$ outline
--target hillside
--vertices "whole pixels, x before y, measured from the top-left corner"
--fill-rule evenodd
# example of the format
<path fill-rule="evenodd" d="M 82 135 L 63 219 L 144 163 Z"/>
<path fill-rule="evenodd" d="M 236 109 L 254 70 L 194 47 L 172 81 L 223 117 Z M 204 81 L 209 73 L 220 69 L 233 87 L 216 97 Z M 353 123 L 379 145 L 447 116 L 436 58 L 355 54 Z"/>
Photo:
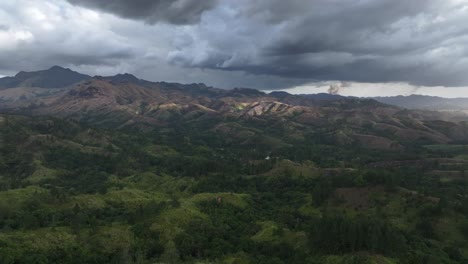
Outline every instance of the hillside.
<path fill-rule="evenodd" d="M 358 145 L 373 149 L 400 150 L 416 142 L 431 144 L 443 144 L 453 142 L 464 142 L 468 140 L 468 133 L 465 129 L 464 117 L 428 111 L 408 111 L 367 99 L 336 97 L 326 99 L 283 93 L 266 94 L 257 90 L 242 88 L 227 90 L 218 89 L 198 84 L 187 85 L 164 83 L 148 82 L 127 74 L 107 77 L 96 77 L 65 89 L 45 92 L 36 96 L 25 96 L 20 100 L 6 100 L 0 104 L 0 108 L 9 113 L 52 116 L 78 121 L 105 128 L 113 128 L 149 130 L 176 122 L 185 123 L 194 123 L 204 127 L 207 131 L 214 130 L 246 142 L 250 140 L 246 135 L 252 135 L 251 130 L 260 130 L 265 136 L 270 128 L 277 134 L 268 135 L 283 143 L 313 134 L 340 145 Z M 244 123 L 233 135 L 232 122 Z M 13 88 L 0 92 L 0 97 Z M 441 119 L 445 122 L 433 122 Z"/>
<path fill-rule="evenodd" d="M 373 264 L 468 263 L 468 179 L 465 172 L 468 167 L 468 123 L 449 113 L 403 109 L 369 99 L 293 95 L 285 93 L 268 94 L 248 88 L 224 90 L 200 84 L 183 84 L 145 81 L 127 73 L 114 76 L 97 76 L 63 88 L 16 87 L 0 91 L 0 198 L 0 255 L 4 263 L 269 263 L 368 263 Z"/>
<path fill-rule="evenodd" d="M 235 136 L 225 136 L 218 131 L 241 133 L 243 139 L 249 138 L 248 132 L 242 130 L 243 123 L 227 124 L 209 132 L 192 123 L 171 125 L 148 132 L 128 132 L 98 129 L 54 118 L 37 118 L 3 115 L 0 120 L 1 153 L 0 174 L 0 245 L 0 254 L 11 263 L 33 263 L 39 257 L 46 262 L 77 263 L 129 263 L 133 261 L 141 263 L 192 263 L 200 261 L 224 263 L 422 263 L 428 257 L 439 263 L 465 263 L 468 253 L 468 212 L 467 181 L 464 171 L 468 166 L 465 146 L 435 145 L 428 147 L 421 146 L 400 153 L 341 147 L 315 137 L 279 145 L 276 151 L 270 147 L 278 140 L 267 136 L 256 136 L 247 144 L 237 143 Z M 251 127 L 250 134 L 260 133 Z"/>

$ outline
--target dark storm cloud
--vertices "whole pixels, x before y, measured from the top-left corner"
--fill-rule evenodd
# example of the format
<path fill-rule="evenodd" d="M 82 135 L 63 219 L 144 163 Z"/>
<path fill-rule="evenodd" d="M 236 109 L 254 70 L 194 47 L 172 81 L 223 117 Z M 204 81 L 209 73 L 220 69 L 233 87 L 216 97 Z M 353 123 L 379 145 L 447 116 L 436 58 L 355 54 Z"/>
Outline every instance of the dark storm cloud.
<path fill-rule="evenodd" d="M 70 3 L 90 8 L 94 8 L 105 12 L 109 12 L 125 18 L 136 19 L 145 21 L 151 24 L 158 22 L 166 22 L 177 25 L 192 24 L 199 21 L 202 13 L 213 8 L 216 4 L 218 0 L 132 0 L 119 0 L 107 1 L 85 0 L 66 0 Z"/>
<path fill-rule="evenodd" d="M 203 82 L 220 87 L 250 86 L 256 88 L 281 88 L 313 82 L 329 81 L 386 82 L 406 82 L 418 85 L 468 86 L 468 4 L 468 0 L 257 0 L 119 0 L 112 1 L 96 0 L 1 0 L 0 5 L 0 74 L 50 67 L 55 64 L 83 69 L 89 74 L 111 74 L 127 71 L 148 79 L 187 82 Z"/>
<path fill-rule="evenodd" d="M 213 20 L 198 28 L 199 39 L 172 54 L 171 58 L 173 62 L 183 66 L 227 70 L 240 70 L 248 73 L 314 80 L 343 80 L 369 82 L 405 82 L 428 85 L 468 85 L 468 76 L 463 72 L 468 65 L 468 50 L 465 44 L 468 39 L 468 10 L 466 1 L 426 0 L 368 0 L 364 1 L 346 0 L 317 0 L 311 1 L 293 0 L 289 1 L 275 0 L 241 1 L 228 5 L 234 15 L 230 20 L 225 14 L 213 15 L 207 18 Z M 204 46 L 196 45 L 197 41 L 205 42 Z M 213 31 L 217 27 L 226 30 Z M 224 39 L 228 39 L 231 43 L 226 44 Z"/>

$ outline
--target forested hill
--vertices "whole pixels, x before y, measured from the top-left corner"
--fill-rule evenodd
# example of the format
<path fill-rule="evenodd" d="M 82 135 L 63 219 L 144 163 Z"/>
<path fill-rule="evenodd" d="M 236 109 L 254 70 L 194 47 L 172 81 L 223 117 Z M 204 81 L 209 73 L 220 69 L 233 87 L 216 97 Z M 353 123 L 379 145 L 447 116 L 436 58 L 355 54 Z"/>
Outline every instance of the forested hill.
<path fill-rule="evenodd" d="M 311 135 L 300 141 L 285 142 L 272 149 L 273 139 L 257 137 L 248 144 L 241 144 L 234 138 L 222 136 L 216 131 L 206 131 L 192 123 L 170 125 L 149 131 L 131 132 L 95 128 L 60 119 L 2 115 L 0 122 L 1 143 L 0 184 L 0 253 L 3 263 L 291 263 L 431 263 L 466 263 L 468 246 L 468 205 L 465 156 L 467 147 L 456 145 L 415 146 L 403 152 L 342 147 Z"/>
<path fill-rule="evenodd" d="M 267 94 L 251 89 L 222 90 L 200 84 L 185 85 L 141 80 L 131 75 L 125 74 L 108 77 L 93 77 L 65 87 L 14 87 L 0 90 L 0 263 L 152 263 L 358 263 L 387 264 L 468 263 L 468 179 L 465 171 L 468 167 L 468 128 L 464 117 L 446 113 L 406 110 L 367 99 L 349 98 L 320 99 L 282 93 Z"/>

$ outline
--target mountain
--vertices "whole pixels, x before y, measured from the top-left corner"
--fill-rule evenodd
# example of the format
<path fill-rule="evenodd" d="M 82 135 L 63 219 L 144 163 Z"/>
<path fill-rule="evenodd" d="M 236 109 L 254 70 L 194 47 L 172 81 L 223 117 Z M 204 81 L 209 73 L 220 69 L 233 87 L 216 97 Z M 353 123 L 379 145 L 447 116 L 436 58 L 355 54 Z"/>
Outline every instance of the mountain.
<path fill-rule="evenodd" d="M 420 109 L 441 111 L 445 111 L 449 110 L 453 111 L 468 110 L 468 98 L 444 98 L 431 96 L 417 95 L 411 95 L 409 96 L 380 97 L 372 98 L 380 102 L 404 108 L 411 109 Z"/>
<path fill-rule="evenodd" d="M 144 81 L 128 73 L 114 76 L 96 76 L 63 88 L 14 87 L 0 90 L 0 254 L 4 263 L 235 263 L 427 263 L 468 264 L 468 156 L 468 119 L 446 112 L 404 109 L 370 99 L 322 95 L 293 95 L 283 92 L 267 93 L 247 88 L 224 90 L 198 83 L 188 84 Z"/>
<path fill-rule="evenodd" d="M 63 68 L 58 66 L 54 66 L 49 69 L 45 70 L 30 72 L 26 72 L 22 71 L 17 74 L 13 77 L 8 77 L 0 78 L 0 89 L 14 88 L 19 87 L 28 87 L 51 88 L 63 88 L 74 84 L 91 78 L 90 76 L 73 71 L 69 69 Z"/>
<path fill-rule="evenodd" d="M 372 149 L 401 150 L 415 142 L 425 142 L 429 144 L 441 144 L 468 140 L 468 132 L 463 124 L 459 123 L 453 115 L 426 111 L 409 111 L 368 99 L 351 98 L 338 96 L 309 96 L 278 93 L 267 94 L 254 89 L 238 88 L 231 90 L 218 89 L 200 84 L 181 84 L 145 81 L 128 74 L 92 78 L 75 85 L 70 88 L 53 93 L 21 100 L 0 103 L 0 109 L 10 113 L 32 115 L 51 116 L 74 120 L 96 126 L 108 128 L 151 130 L 157 127 L 172 127 L 178 122 L 184 125 L 189 123 L 208 131 L 215 131 L 241 144 L 246 144 L 259 137 L 264 141 L 274 140 L 272 144 L 266 148 L 275 148 L 284 146 L 297 139 L 302 140 L 309 135 L 313 134 L 323 140 L 341 145 L 357 145 Z M 266 131 L 276 131 L 274 135 Z M 444 120 L 437 123 L 433 120 Z"/>
<path fill-rule="evenodd" d="M 296 138 L 301 140 L 312 134 L 328 142 L 333 142 L 340 145 L 357 145 L 372 149 L 401 150 L 417 142 L 432 144 L 468 141 L 468 131 L 460 121 L 466 120 L 466 116 L 440 112 L 416 110 L 410 111 L 369 99 L 322 94 L 314 95 L 292 95 L 285 92 L 275 92 L 268 94 L 254 89 L 238 88 L 227 90 L 210 87 L 203 84 L 184 84 L 146 81 L 129 74 L 120 74 L 113 76 L 97 76 L 80 82 L 65 89 L 45 89 L 42 93 L 24 88 L 12 88 L 0 91 L 0 110 L 11 113 L 41 116 L 51 116 L 73 120 L 105 128 L 151 130 L 157 127 L 173 126 L 177 123 L 185 124 L 190 123 L 207 131 L 216 131 L 242 144 L 246 144 L 263 133 L 262 140 L 274 140 L 273 148 L 286 145 Z M 35 75 L 51 77 L 50 82 L 66 79 L 69 73 L 76 77 L 81 75 L 59 67 L 54 67 Z M 54 80 L 51 71 L 59 74 L 58 80 Z M 268 131 L 275 131 L 276 135 L 267 135 Z M 11 99 L 15 95 L 21 94 L 21 98 Z M 28 91 L 22 94 L 18 91 Z M 60 73 L 66 73 L 63 77 Z"/>

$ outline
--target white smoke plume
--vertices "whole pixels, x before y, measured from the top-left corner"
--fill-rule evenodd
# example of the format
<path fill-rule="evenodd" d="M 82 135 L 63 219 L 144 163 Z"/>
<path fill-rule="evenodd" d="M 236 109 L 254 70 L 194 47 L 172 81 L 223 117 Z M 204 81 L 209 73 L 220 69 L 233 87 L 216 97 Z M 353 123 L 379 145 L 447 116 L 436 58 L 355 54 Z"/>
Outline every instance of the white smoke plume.
<path fill-rule="evenodd" d="M 351 87 L 352 85 L 351 83 L 347 82 L 342 82 L 338 83 L 334 83 L 329 86 L 328 93 L 333 95 L 337 95 L 338 94 L 345 88 Z"/>

